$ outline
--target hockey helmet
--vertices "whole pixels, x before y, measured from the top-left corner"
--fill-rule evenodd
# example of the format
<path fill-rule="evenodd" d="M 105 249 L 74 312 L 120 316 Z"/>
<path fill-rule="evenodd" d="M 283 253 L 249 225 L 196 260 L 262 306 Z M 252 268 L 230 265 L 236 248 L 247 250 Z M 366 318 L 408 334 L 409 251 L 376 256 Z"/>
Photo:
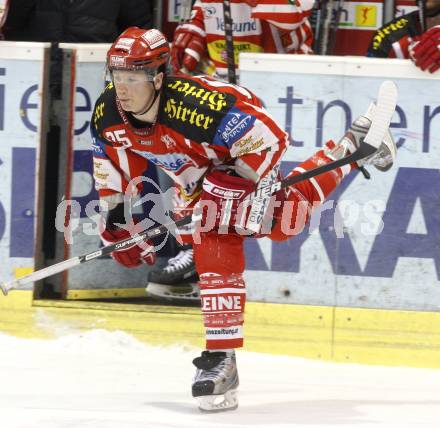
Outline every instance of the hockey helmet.
<path fill-rule="evenodd" d="M 145 70 L 150 77 L 155 75 L 159 67 L 167 62 L 170 54 L 170 50 L 168 41 L 162 32 L 156 29 L 149 29 L 147 30 L 136 27 L 129 27 L 118 37 L 107 52 L 107 68 L 109 71 L 116 70 Z"/>

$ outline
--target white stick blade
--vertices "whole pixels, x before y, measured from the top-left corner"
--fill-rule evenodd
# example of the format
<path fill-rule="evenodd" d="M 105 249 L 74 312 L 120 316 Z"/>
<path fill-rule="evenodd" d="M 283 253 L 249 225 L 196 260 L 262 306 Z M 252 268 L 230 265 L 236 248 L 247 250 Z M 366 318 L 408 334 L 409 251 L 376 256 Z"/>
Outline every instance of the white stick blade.
<path fill-rule="evenodd" d="M 396 107 L 398 93 L 396 85 L 393 81 L 388 80 L 381 83 L 379 90 L 376 105 L 376 107 L 373 112 L 372 124 L 365 138 L 364 142 L 378 149 L 388 129 Z"/>

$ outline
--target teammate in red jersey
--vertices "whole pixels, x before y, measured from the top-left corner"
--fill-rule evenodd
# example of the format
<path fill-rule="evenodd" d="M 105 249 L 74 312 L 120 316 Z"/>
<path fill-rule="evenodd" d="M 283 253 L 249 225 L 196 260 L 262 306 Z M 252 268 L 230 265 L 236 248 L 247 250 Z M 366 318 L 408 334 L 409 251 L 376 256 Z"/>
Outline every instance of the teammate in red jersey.
<path fill-rule="evenodd" d="M 102 239 L 109 244 L 127 238 L 139 228 L 127 214 L 126 201 L 140 191 L 142 183 L 138 178 L 153 163 L 172 178 L 186 201 L 186 210 L 197 208 L 196 212 L 201 221 L 196 224 L 193 236 L 196 266 L 200 279 L 202 310 L 206 335 L 206 351 L 193 361 L 197 368 L 192 388 L 193 395 L 199 399 L 200 408 L 206 410 L 230 409 L 237 406 L 238 377 L 234 349 L 243 346 L 243 327 L 246 290 L 242 274 L 245 267 L 243 245 L 245 237 L 267 236 L 275 240 L 285 240 L 300 232 L 314 209 L 323 202 L 347 174 L 359 165 L 349 164 L 281 190 L 273 197 L 255 197 L 248 206 L 243 204 L 246 195 L 280 180 L 279 165 L 288 145 L 287 134 L 266 111 L 257 97 L 245 88 L 204 77 L 166 76 L 165 65 L 169 56 L 168 42 L 160 31 L 128 28 L 114 43 L 107 53 L 107 66 L 112 81 L 97 101 L 91 122 L 94 156 L 94 176 L 100 199 L 108 204 L 109 211 L 102 229 Z M 331 141 L 290 173 L 295 175 L 342 158 L 359 147 L 371 124 L 368 114 L 357 119 L 342 139 L 336 144 Z M 115 260 L 128 268 L 154 262 L 154 248 L 150 242 L 138 242 L 129 248 L 123 247 L 111 254 Z M 390 169 L 397 151 L 388 131 L 377 152 L 366 160 L 381 170 Z"/>
<path fill-rule="evenodd" d="M 417 3 L 423 10 L 417 10 L 405 15 L 396 18 L 378 29 L 373 37 L 368 50 L 368 56 L 374 57 L 411 59 L 417 67 L 424 71 L 432 73 L 436 72 L 440 67 L 440 0 L 417 1 Z"/>
<path fill-rule="evenodd" d="M 261 1 L 249 0 L 231 0 L 231 15 L 233 23 L 234 50 L 236 57 L 235 64 L 237 65 L 238 53 L 243 52 L 289 53 L 307 54 L 312 53 L 313 34 L 308 18 L 314 5 L 312 0 L 289 1 L 265 0 Z M 194 71 L 201 61 L 207 58 L 211 61 L 218 76 L 225 79 L 227 72 L 226 58 L 225 25 L 223 15 L 223 2 L 216 0 L 196 0 L 192 10 L 191 19 L 177 28 L 175 32 L 171 54 L 172 59 L 171 63 L 175 72 L 182 71 L 186 73 Z"/>

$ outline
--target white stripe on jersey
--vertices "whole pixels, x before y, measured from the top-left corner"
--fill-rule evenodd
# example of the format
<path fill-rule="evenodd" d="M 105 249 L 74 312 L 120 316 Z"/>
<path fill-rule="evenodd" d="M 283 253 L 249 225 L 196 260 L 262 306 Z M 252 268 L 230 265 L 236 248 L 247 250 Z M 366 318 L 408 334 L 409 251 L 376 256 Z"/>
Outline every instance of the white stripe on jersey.
<path fill-rule="evenodd" d="M 265 13 L 282 14 L 289 15 L 293 13 L 300 13 L 309 9 L 303 7 L 303 1 L 300 7 L 290 4 L 269 4 L 259 3 L 254 9 L 254 13 Z M 307 5 L 307 0 L 304 4 Z"/>
<path fill-rule="evenodd" d="M 208 159 L 210 159 L 214 161 L 214 164 L 220 164 L 219 159 L 215 151 L 209 147 L 209 143 L 207 142 L 203 142 L 201 145 L 203 148 Z"/>
<path fill-rule="evenodd" d="M 271 147 L 273 150 L 266 152 L 264 161 L 262 162 L 256 172 L 260 176 L 258 177 L 262 177 L 265 172 L 269 169 L 272 169 L 273 165 L 273 157 L 277 154 L 278 156 L 279 145 L 277 144 Z"/>
<path fill-rule="evenodd" d="M 207 83 L 211 86 L 217 88 L 221 88 L 228 87 L 232 88 L 236 90 L 247 98 L 252 100 L 252 96 L 251 94 L 246 88 L 228 83 L 223 81 L 215 80 L 211 80 L 203 78 L 203 76 L 196 76 L 198 77 L 203 81 Z"/>
<path fill-rule="evenodd" d="M 310 178 L 309 181 L 311 182 L 318 194 L 320 199 L 320 202 L 323 203 L 325 199 L 323 192 L 321 188 L 315 178 Z M 305 169 L 300 167 L 297 167 L 293 169 L 301 173 L 305 173 L 306 171 Z"/>
<path fill-rule="evenodd" d="M 271 24 L 269 24 L 269 26 L 276 49 L 278 53 L 286 53 L 286 51 L 283 45 L 282 45 L 279 31 Z"/>
<path fill-rule="evenodd" d="M 282 29 L 285 30 L 294 30 L 296 29 L 303 23 L 304 19 L 303 20 L 293 23 L 282 23 L 272 20 L 266 20 L 271 24 L 276 25 L 277 27 Z"/>
<path fill-rule="evenodd" d="M 230 288 L 210 289 L 201 289 L 200 291 L 200 295 L 210 295 L 235 294 L 246 294 L 246 290 L 243 286 L 239 288 Z"/>
<path fill-rule="evenodd" d="M 392 46 L 395 53 L 397 59 L 398 58 L 405 59 L 405 57 L 402 51 L 401 46 L 399 42 L 400 41 L 395 41 L 397 42 L 392 43 Z"/>

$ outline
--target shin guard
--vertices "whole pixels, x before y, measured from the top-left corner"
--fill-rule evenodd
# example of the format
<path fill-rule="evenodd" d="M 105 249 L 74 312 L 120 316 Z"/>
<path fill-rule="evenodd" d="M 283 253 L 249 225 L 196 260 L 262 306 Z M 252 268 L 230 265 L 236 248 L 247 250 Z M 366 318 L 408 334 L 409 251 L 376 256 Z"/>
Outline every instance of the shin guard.
<path fill-rule="evenodd" d="M 210 350 L 221 349 L 231 349 L 243 346 L 243 332 L 244 312 L 246 293 L 244 281 L 241 274 L 221 275 L 214 273 L 205 273 L 200 275 L 200 294 L 205 327 L 206 331 L 206 349 Z"/>

